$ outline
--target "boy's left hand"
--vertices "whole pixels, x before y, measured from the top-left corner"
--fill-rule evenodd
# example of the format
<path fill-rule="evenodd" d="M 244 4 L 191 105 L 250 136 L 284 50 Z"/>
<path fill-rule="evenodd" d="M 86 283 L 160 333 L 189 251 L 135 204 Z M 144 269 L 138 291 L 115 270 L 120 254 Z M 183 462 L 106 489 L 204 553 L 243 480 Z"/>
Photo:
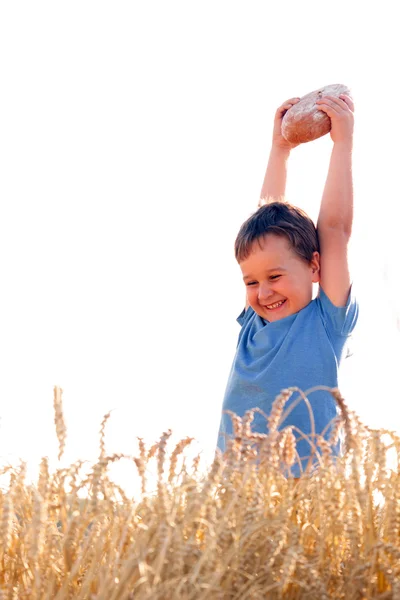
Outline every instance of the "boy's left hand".
<path fill-rule="evenodd" d="M 354 125 L 354 104 L 352 98 L 347 95 L 341 94 L 339 98 L 332 96 L 325 96 L 316 101 L 319 110 L 321 110 L 327 114 L 331 121 L 331 129 L 330 134 L 333 141 L 335 143 L 352 140 Z"/>

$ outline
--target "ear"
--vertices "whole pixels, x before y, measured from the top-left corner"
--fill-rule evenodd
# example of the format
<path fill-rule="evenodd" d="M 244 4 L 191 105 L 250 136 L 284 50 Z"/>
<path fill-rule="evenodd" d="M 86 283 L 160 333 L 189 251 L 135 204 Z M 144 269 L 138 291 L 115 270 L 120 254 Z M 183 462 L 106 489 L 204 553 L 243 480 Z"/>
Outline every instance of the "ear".
<path fill-rule="evenodd" d="M 318 283 L 320 280 L 320 256 L 319 252 L 315 251 L 313 254 L 313 257 L 310 263 L 311 274 L 313 283 Z"/>

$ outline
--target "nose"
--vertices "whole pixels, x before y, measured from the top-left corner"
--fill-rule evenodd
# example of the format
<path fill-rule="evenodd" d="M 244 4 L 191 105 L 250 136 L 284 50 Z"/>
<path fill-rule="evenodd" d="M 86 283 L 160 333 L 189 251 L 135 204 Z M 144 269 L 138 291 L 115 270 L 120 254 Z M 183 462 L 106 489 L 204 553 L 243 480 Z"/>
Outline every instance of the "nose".
<path fill-rule="evenodd" d="M 264 303 L 266 300 L 270 299 L 274 292 L 273 292 L 268 284 L 269 283 L 261 283 L 263 284 L 259 284 L 258 299 L 260 303 Z"/>

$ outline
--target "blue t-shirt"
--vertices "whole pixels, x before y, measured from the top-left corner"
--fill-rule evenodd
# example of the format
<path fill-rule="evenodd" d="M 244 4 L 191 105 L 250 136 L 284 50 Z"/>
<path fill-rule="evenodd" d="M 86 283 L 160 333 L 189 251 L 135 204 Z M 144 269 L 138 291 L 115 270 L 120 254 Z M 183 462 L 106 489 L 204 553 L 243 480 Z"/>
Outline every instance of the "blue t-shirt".
<path fill-rule="evenodd" d="M 283 389 L 296 386 L 304 392 L 315 386 L 338 387 L 338 368 L 346 353 L 346 345 L 358 319 L 358 305 L 351 289 L 345 307 L 335 307 L 320 286 L 318 296 L 299 312 L 273 322 L 268 322 L 254 312 L 251 307 L 241 313 L 237 320 L 241 326 L 237 348 L 227 385 L 222 410 L 230 410 L 242 417 L 247 410 L 258 407 L 269 416 L 274 399 Z M 315 433 L 320 434 L 338 413 L 335 400 L 329 392 L 320 390 L 309 394 L 308 398 L 312 408 L 315 422 Z M 305 434 L 311 434 L 310 412 L 302 400 L 281 424 L 279 429 L 293 424 Z M 232 433 L 231 417 L 223 412 L 218 439 L 218 447 L 224 451 L 226 438 Z M 268 433 L 266 418 L 256 411 L 252 425 L 252 431 Z M 301 457 L 310 456 L 310 445 L 304 440 L 298 443 L 297 449 Z M 294 392 L 285 409 L 299 396 Z"/>

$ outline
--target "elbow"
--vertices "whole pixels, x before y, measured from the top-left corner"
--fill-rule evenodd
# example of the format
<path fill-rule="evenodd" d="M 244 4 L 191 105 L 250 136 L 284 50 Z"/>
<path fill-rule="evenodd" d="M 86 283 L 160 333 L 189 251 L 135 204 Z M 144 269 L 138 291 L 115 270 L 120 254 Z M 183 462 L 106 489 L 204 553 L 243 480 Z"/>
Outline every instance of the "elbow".
<path fill-rule="evenodd" d="M 352 232 L 352 221 L 345 221 L 337 219 L 335 220 L 331 220 L 327 222 L 321 223 L 318 222 L 317 227 L 318 234 L 321 235 L 321 233 L 326 232 L 330 234 L 340 235 L 349 240 L 351 236 Z"/>

